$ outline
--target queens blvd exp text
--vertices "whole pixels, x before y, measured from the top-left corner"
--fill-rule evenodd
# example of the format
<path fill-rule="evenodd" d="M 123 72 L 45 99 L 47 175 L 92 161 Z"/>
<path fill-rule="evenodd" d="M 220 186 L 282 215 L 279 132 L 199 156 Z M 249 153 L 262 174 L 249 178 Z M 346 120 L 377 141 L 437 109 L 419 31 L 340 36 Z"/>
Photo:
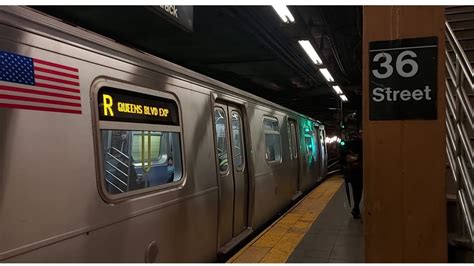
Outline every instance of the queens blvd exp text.
<path fill-rule="evenodd" d="M 168 117 L 169 112 L 169 108 L 164 108 L 153 106 L 123 102 L 117 102 L 116 108 L 114 108 L 114 101 L 112 96 L 107 94 L 103 94 L 103 114 L 106 116 L 114 116 L 114 109 L 119 112 L 124 113 L 128 113 L 144 115 L 153 116 Z"/>

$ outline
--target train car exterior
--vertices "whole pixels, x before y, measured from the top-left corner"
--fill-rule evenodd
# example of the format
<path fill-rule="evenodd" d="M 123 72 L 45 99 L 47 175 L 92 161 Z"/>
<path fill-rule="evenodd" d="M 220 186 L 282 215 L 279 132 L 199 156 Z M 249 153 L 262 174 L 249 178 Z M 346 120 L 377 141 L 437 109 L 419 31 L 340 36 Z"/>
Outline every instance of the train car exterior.
<path fill-rule="evenodd" d="M 148 54 L 125 47 L 99 35 L 71 26 L 31 9 L 22 7 L 0 7 L 0 240 L 0 262 L 214 262 L 220 253 L 224 254 L 290 204 L 300 195 L 315 186 L 326 174 L 327 157 L 324 126 L 319 122 L 278 105 Z"/>

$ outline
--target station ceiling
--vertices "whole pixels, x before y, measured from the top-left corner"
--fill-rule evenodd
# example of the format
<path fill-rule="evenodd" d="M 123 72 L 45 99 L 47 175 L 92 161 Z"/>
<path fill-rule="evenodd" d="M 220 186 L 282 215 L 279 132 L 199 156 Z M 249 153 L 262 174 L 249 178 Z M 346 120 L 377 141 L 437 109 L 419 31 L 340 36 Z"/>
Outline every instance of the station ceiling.
<path fill-rule="evenodd" d="M 327 84 L 323 77 L 298 43 L 298 40 L 307 39 L 313 44 L 326 66 L 349 99 L 343 106 L 344 114 L 361 112 L 361 75 L 362 7 L 355 6 L 288 6 L 295 19 L 295 23 L 285 24 L 271 6 L 194 6 L 193 32 L 186 31 L 169 22 L 150 7 L 138 6 L 36 6 L 34 8 L 72 24 L 82 27 L 113 39 L 120 43 L 142 50 L 252 93 L 324 122 L 330 128 L 335 128 L 339 118 L 339 105 L 340 99 Z"/>

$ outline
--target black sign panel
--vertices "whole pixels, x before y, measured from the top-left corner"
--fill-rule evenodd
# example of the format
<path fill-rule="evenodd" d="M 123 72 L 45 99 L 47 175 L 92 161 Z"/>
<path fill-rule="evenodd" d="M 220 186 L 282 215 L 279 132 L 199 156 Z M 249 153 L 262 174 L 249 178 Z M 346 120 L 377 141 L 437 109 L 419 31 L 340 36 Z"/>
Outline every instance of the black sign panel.
<path fill-rule="evenodd" d="M 369 90 L 370 94 L 369 115 L 369 120 L 406 120 L 410 119 L 429 120 L 437 119 L 437 67 L 438 41 L 437 37 L 428 37 L 424 38 L 402 39 L 396 40 L 371 42 L 369 46 Z"/>
<path fill-rule="evenodd" d="M 106 121 L 141 123 L 170 125 L 179 125 L 179 119 L 178 108 L 176 102 L 170 99 L 119 89 L 108 87 L 103 87 L 99 89 L 98 96 L 98 102 L 99 120 Z"/>
<path fill-rule="evenodd" d="M 166 18 L 171 22 L 186 31 L 193 32 L 193 6 L 187 6 L 165 5 L 161 5 L 159 6 L 155 6 L 151 7 L 154 12 L 159 14 Z"/>

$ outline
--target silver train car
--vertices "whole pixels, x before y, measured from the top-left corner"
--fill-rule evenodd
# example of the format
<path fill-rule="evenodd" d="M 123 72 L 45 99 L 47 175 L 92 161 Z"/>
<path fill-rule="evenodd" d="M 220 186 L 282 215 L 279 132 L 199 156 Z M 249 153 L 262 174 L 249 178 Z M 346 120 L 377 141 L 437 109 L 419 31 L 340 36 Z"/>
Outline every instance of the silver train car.
<path fill-rule="evenodd" d="M 228 252 L 323 179 L 326 175 L 327 157 L 324 126 L 317 121 L 271 102 L 148 54 L 118 44 L 112 40 L 70 25 L 26 7 L 0 7 L 0 261 L 7 262 L 211 262 Z"/>

